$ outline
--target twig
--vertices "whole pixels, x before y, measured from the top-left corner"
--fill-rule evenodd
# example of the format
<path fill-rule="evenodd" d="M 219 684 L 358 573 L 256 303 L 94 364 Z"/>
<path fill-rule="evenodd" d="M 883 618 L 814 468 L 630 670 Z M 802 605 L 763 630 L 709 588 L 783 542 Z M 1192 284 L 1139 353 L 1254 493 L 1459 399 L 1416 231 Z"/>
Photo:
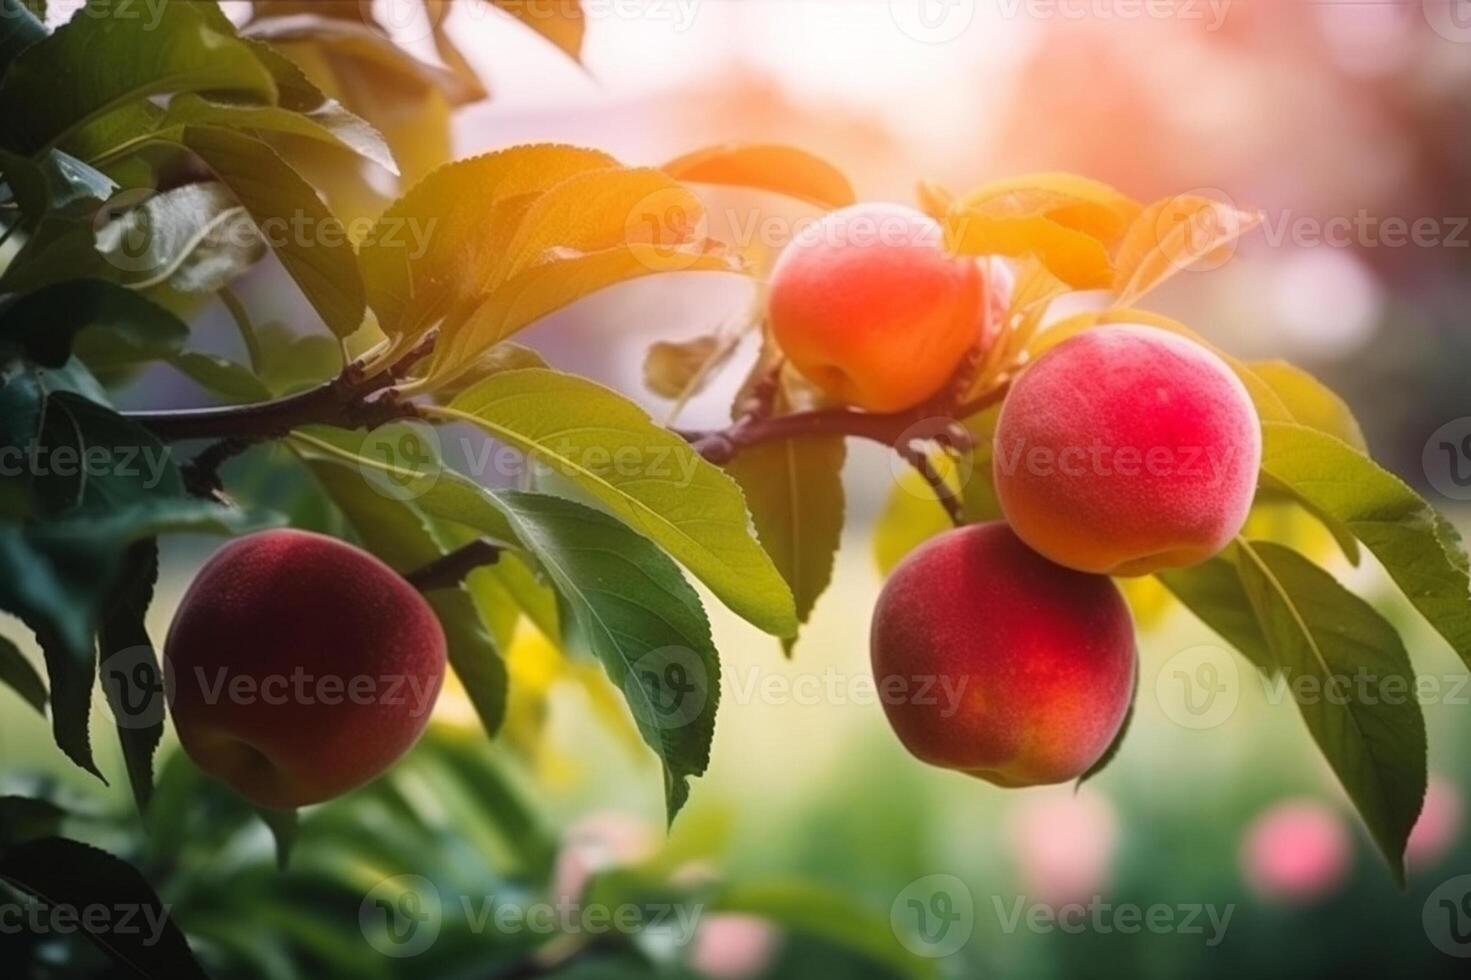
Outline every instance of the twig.
<path fill-rule="evenodd" d="M 406 580 L 420 591 L 429 591 L 437 589 L 452 588 L 460 584 L 469 573 L 479 567 L 497 562 L 504 547 L 481 537 L 405 575 Z"/>

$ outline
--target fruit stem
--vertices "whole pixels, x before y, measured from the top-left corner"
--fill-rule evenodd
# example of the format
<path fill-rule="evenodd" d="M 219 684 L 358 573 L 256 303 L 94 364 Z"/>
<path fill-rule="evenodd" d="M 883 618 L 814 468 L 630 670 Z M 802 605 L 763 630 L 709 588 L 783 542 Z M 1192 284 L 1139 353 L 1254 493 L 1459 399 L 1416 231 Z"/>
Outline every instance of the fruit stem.
<path fill-rule="evenodd" d="M 405 575 L 405 579 L 421 592 L 457 587 L 469 573 L 482 566 L 495 563 L 503 550 L 503 546 L 485 538 L 479 538 Z"/>

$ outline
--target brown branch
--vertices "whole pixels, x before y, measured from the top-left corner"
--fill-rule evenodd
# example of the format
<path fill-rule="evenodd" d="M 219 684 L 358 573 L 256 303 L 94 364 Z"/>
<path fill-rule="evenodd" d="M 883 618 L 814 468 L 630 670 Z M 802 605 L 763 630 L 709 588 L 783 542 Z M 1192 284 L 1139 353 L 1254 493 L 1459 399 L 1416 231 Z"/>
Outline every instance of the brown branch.
<path fill-rule="evenodd" d="M 122 413 L 126 418 L 145 427 L 164 442 L 197 439 L 239 440 L 230 444 L 236 452 L 255 442 L 280 437 L 303 425 L 322 424 L 351 429 L 372 428 L 395 419 L 418 416 L 417 409 L 410 403 L 399 401 L 391 388 L 407 368 L 427 354 L 436 339 L 431 332 L 390 369 L 369 377 L 362 377 L 362 363 L 351 363 L 335 378 L 310 389 L 284 397 L 256 403 L 204 408 Z"/>
<path fill-rule="evenodd" d="M 481 537 L 405 575 L 406 580 L 421 592 L 458 586 L 472 570 L 497 561 L 504 547 Z"/>
<path fill-rule="evenodd" d="M 872 413 L 844 408 L 816 410 L 771 417 L 744 416 L 725 429 L 680 432 L 706 460 L 719 464 L 727 463 L 742 449 L 765 443 L 809 436 L 836 435 L 862 438 L 900 449 L 909 431 L 924 422 L 939 418 L 960 422 L 994 405 L 1004 397 L 1007 386 L 1001 385 L 972 400 L 950 408 L 932 403 L 900 413 Z"/>

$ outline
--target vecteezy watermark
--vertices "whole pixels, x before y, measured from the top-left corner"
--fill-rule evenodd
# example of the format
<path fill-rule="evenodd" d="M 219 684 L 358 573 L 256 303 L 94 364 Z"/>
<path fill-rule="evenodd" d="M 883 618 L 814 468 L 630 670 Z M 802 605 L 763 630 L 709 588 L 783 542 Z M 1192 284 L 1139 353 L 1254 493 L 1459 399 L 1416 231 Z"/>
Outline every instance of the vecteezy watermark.
<path fill-rule="evenodd" d="M 1439 427 L 1426 442 L 1422 455 L 1422 464 L 1427 480 L 1440 493 L 1450 499 L 1461 501 L 1471 501 L 1471 415 L 1449 421 Z"/>
<path fill-rule="evenodd" d="M 1209 949 L 1218 946 L 1224 939 L 1235 911 L 1235 904 L 1186 903 L 1142 905 L 1110 902 L 1099 894 L 1082 901 L 1056 904 L 1032 901 L 1025 895 L 1006 896 L 992 895 L 989 904 L 1001 933 L 1011 935 L 1023 930 L 1036 934 L 1139 934 L 1201 936 Z M 926 958 L 944 958 L 958 953 L 969 940 L 981 913 L 967 884 L 952 874 L 932 874 L 909 883 L 891 903 L 890 924 L 896 937 L 911 953 Z"/>
<path fill-rule="evenodd" d="M 408 705 L 412 717 L 422 717 L 432 710 L 439 688 L 437 679 L 417 674 L 316 674 L 297 666 L 289 673 L 244 674 L 222 667 L 212 670 L 196 666 L 188 677 L 205 704 L 255 705 L 278 706 L 291 705 L 332 707 L 347 704 L 359 706 L 388 705 Z M 181 679 L 168 670 L 165 685 L 171 693 Z"/>
<path fill-rule="evenodd" d="M 1024 896 L 1016 896 L 1008 900 L 993 895 L 992 905 L 1002 932 L 1010 936 L 1021 929 L 1038 934 L 1061 932 L 1067 934 L 1137 934 L 1202 936 L 1206 947 L 1214 948 L 1223 941 L 1235 910 L 1235 904 L 1220 906 L 1210 903 L 1152 904 L 1145 906 L 1129 903 L 1112 903 L 1096 895 L 1084 902 L 1064 903 L 1056 906 L 1046 903 L 1031 902 Z"/>
<path fill-rule="evenodd" d="M 665 902 L 607 904 L 582 902 L 566 896 L 551 902 L 513 900 L 493 895 L 460 895 L 453 903 L 446 903 L 434 883 L 419 875 L 401 875 L 380 881 L 365 897 L 359 909 L 359 925 L 365 939 L 377 951 L 389 957 L 408 958 L 424 953 L 438 940 L 450 915 L 472 935 L 531 936 L 637 934 L 656 930 L 673 936 L 678 946 L 686 945 L 693 937 L 703 911 L 703 905 Z"/>
<path fill-rule="evenodd" d="M 1363 208 L 1351 214 L 1324 216 L 1299 214 L 1291 209 L 1262 212 L 1261 237 L 1273 248 L 1288 246 L 1300 248 L 1324 247 L 1345 249 L 1396 248 L 1434 248 L 1463 249 L 1471 246 L 1471 216 L 1461 215 L 1431 216 L 1376 215 Z"/>
<path fill-rule="evenodd" d="M 464 475 L 503 485 L 525 483 L 543 475 L 592 476 L 605 480 L 659 482 L 678 489 L 691 486 L 702 459 L 684 443 L 669 439 L 613 445 L 563 435 L 541 443 L 533 455 L 512 446 L 489 439 L 462 437 L 452 441 L 427 423 L 395 421 L 370 432 L 358 452 L 360 473 L 376 491 L 392 499 L 411 500 L 430 492 L 444 471 L 443 454 L 449 447 L 457 450 Z"/>
<path fill-rule="evenodd" d="M 137 730 L 160 725 L 164 722 L 168 687 L 154 649 L 146 645 L 136 645 L 110 652 L 104 652 L 99 663 L 100 684 L 118 728 Z"/>
<path fill-rule="evenodd" d="M 1471 0 L 1421 0 L 1422 12 L 1427 22 L 1435 33 L 1446 40 L 1457 43 L 1471 43 Z"/>
<path fill-rule="evenodd" d="M 999 472 L 1012 476 L 1020 470 L 1037 477 L 1100 478 L 1149 476 L 1167 478 L 1205 479 L 1208 487 L 1219 487 L 1224 480 L 1237 451 L 1234 445 L 1223 447 L 1158 445 L 1146 446 L 1125 445 L 1115 446 L 1096 439 L 1088 445 L 1064 446 L 1028 445 L 1026 437 L 998 442 L 994 445 L 994 460 Z"/>
<path fill-rule="evenodd" d="M 25 901 L 0 903 L 0 935 L 71 935 L 81 932 L 100 937 L 115 936 L 139 937 L 142 946 L 151 947 L 159 943 L 168 924 L 171 906 L 145 903 L 91 903 L 84 905 L 48 902 L 41 899 L 30 899 Z"/>
<path fill-rule="evenodd" d="M 1422 924 L 1431 943 L 1439 950 L 1449 956 L 1460 958 L 1471 958 L 1471 875 L 1460 875 L 1444 882 L 1431 892 L 1422 908 Z"/>
<path fill-rule="evenodd" d="M 46 479 L 74 479 L 80 482 L 112 477 L 141 481 L 144 489 L 155 489 L 161 485 L 172 461 L 167 447 L 156 445 L 91 445 L 84 447 L 65 443 L 54 445 L 33 441 L 23 446 L 0 446 L 0 478 L 28 477 Z"/>
<path fill-rule="evenodd" d="M 710 694 L 710 674 L 705 664 L 695 652 L 685 647 L 671 645 L 650 650 L 639 656 L 628 668 L 636 680 L 636 688 L 643 696 L 630 698 L 630 708 L 640 720 L 665 730 L 681 728 L 695 721 L 705 713 Z"/>
<path fill-rule="evenodd" d="M 728 697 L 739 704 L 759 703 L 764 705 L 813 707 L 821 705 L 843 706 L 908 705 L 936 707 L 941 718 L 953 718 L 960 710 L 970 679 L 966 676 L 932 675 L 926 674 L 904 675 L 894 674 L 876 678 L 869 672 L 845 673 L 830 667 L 819 673 L 806 672 L 790 675 L 770 672 L 758 666 L 751 666 L 742 671 L 728 673 Z"/>
<path fill-rule="evenodd" d="M 903 34 L 919 42 L 937 45 L 953 42 L 965 35 L 975 22 L 978 11 L 985 10 L 1005 20 L 1122 22 L 1159 21 L 1180 21 L 1200 23 L 1205 31 L 1218 31 L 1224 24 L 1233 0 L 889 0 L 891 18 Z"/>
<path fill-rule="evenodd" d="M 1221 725 L 1233 715 L 1240 699 L 1241 689 L 1239 668 L 1235 656 L 1219 646 L 1202 644 L 1179 651 L 1164 662 L 1156 678 L 1155 696 L 1163 712 L 1169 719 L 1182 727 L 1193 729 L 1209 729 Z"/>
<path fill-rule="evenodd" d="M 913 881 L 903 889 L 891 904 L 890 924 L 894 934 L 904 947 L 917 956 L 932 959 L 948 957 L 960 951 L 970 939 L 976 923 L 976 910 L 972 893 L 960 878 L 947 874 L 932 874 Z"/>

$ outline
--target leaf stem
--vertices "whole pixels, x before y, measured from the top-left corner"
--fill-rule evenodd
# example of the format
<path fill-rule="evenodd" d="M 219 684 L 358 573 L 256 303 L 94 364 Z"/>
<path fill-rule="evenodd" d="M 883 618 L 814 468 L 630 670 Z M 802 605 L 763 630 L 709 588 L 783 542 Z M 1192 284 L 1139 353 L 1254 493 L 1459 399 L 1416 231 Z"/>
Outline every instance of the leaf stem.
<path fill-rule="evenodd" d="M 405 579 L 421 592 L 457 587 L 469 573 L 482 566 L 495 563 L 503 550 L 502 546 L 484 537 L 470 542 L 417 569 L 404 575 Z"/>

